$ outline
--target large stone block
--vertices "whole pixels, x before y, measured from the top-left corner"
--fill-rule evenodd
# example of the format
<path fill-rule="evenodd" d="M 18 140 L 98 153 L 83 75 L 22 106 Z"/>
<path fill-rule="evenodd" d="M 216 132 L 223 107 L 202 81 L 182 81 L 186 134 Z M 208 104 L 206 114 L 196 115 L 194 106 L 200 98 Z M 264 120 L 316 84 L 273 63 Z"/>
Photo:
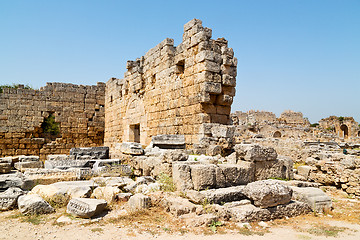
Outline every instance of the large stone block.
<path fill-rule="evenodd" d="M 238 201 L 245 199 L 247 197 L 243 194 L 243 190 L 245 186 L 235 186 L 233 187 L 213 189 L 212 189 L 201 191 L 190 190 L 186 191 L 186 195 L 192 202 L 201 204 L 202 203 L 206 201 L 210 203 L 217 204 L 221 204 L 229 202 Z"/>
<path fill-rule="evenodd" d="M 332 207 L 332 202 L 330 197 L 320 189 L 319 188 L 309 187 L 302 188 L 290 186 L 293 191 L 293 199 L 303 202 L 309 205 L 312 210 L 316 212 L 323 212 L 331 209 Z"/>
<path fill-rule="evenodd" d="M 271 178 L 292 179 L 293 179 L 293 162 L 291 158 L 287 157 L 278 157 L 280 158 L 272 161 L 259 161 L 255 162 L 255 180 L 265 180 Z"/>
<path fill-rule="evenodd" d="M 51 213 L 55 211 L 47 202 L 38 195 L 36 194 L 30 194 L 26 195 L 23 195 L 18 198 L 18 206 L 21 213 L 25 215 L 33 215 Z"/>
<path fill-rule="evenodd" d="M 172 172 L 173 180 L 177 190 L 179 191 L 183 191 L 191 189 L 195 188 L 194 187 L 193 183 L 191 178 L 190 165 L 185 163 L 174 163 L 172 168 Z"/>
<path fill-rule="evenodd" d="M 226 181 L 226 186 L 231 186 L 244 185 L 254 181 L 255 164 L 250 162 L 242 161 L 240 161 L 236 164 L 219 164 L 218 166 L 222 171 L 225 177 Z"/>
<path fill-rule="evenodd" d="M 292 195 L 292 189 L 289 187 L 278 182 L 274 180 L 263 180 L 247 184 L 243 191 L 244 195 L 245 195 L 249 198 L 254 201 L 254 205 L 258 207 L 265 208 L 271 207 L 283 204 L 286 204 L 290 202 Z"/>
<path fill-rule="evenodd" d="M 11 163 L 7 162 L 4 162 L 0 163 L 0 174 L 2 174 L 9 173 L 11 170 Z"/>
<path fill-rule="evenodd" d="M 67 206 L 67 213 L 71 214 L 77 217 L 86 218 L 90 218 L 99 214 L 104 210 L 107 205 L 107 201 L 98 199 L 78 198 L 74 198 L 69 201 L 69 202 Z"/>
<path fill-rule="evenodd" d="M 234 148 L 239 158 L 248 161 L 256 161 L 254 162 L 261 161 L 273 161 L 277 159 L 277 154 L 274 148 L 268 147 L 263 147 L 258 145 L 248 144 L 236 144 Z"/>
<path fill-rule="evenodd" d="M 143 194 L 139 193 L 136 194 L 130 197 L 129 202 L 128 200 L 128 205 L 130 210 L 133 211 L 150 208 L 151 204 L 151 198 Z"/>
<path fill-rule="evenodd" d="M 15 188 L 8 188 L 5 192 L 1 192 L 0 195 L 0 210 L 5 211 L 3 210 L 8 210 L 16 207 L 18 198 L 22 195 L 25 194 L 24 191 L 23 191 L 19 188 L 13 187 Z"/>
<path fill-rule="evenodd" d="M 87 158 L 88 159 L 109 159 L 109 147 L 90 147 L 86 148 L 72 148 L 70 151 L 70 155 L 74 156 L 75 159 Z"/>
<path fill-rule="evenodd" d="M 216 185 L 216 174 L 215 165 L 206 164 L 198 164 L 194 165 L 191 165 L 191 177 L 193 184 L 195 190 L 203 190 L 209 188 L 214 188 Z"/>
<path fill-rule="evenodd" d="M 126 154 L 135 155 L 140 155 L 144 154 L 144 151 L 140 143 L 132 142 L 123 142 L 120 147 L 121 152 Z"/>
<path fill-rule="evenodd" d="M 152 137 L 152 142 L 154 147 L 157 147 L 165 149 L 184 149 L 185 147 L 185 136 L 183 135 L 157 135 Z"/>

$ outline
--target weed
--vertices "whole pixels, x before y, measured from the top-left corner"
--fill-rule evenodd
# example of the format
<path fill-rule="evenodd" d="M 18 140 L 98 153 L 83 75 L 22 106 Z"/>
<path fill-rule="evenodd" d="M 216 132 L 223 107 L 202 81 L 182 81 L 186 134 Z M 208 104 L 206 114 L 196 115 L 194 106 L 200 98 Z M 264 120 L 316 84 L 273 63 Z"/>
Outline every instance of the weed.
<path fill-rule="evenodd" d="M 172 192 L 176 191 L 176 188 L 172 178 L 169 175 L 165 173 L 160 173 L 160 175 L 158 177 L 158 181 L 160 184 L 160 189 L 163 191 L 168 192 Z"/>
<path fill-rule="evenodd" d="M 312 225 L 314 226 L 309 229 L 307 229 L 307 232 L 314 235 L 318 236 L 335 237 L 337 236 L 339 232 L 343 232 L 346 228 L 327 225 Z"/>
<path fill-rule="evenodd" d="M 98 232 L 102 233 L 104 230 L 101 228 L 92 228 L 91 231 L 94 232 Z"/>
<path fill-rule="evenodd" d="M 59 194 L 57 194 L 51 197 L 44 198 L 44 200 L 48 202 L 52 207 L 56 209 L 64 207 L 68 204 L 70 200 L 70 196 L 66 194 L 65 195 Z"/>
<path fill-rule="evenodd" d="M 262 236 L 266 233 L 265 232 L 259 231 L 253 231 L 250 229 L 246 227 L 242 227 L 244 228 L 240 228 L 238 232 L 238 233 L 246 236 L 250 236 L 255 235 Z"/>
<path fill-rule="evenodd" d="M 297 235 L 296 235 L 298 239 L 305 240 L 309 240 L 312 238 L 309 236 L 299 234 Z"/>
<path fill-rule="evenodd" d="M 2 93 L 4 88 L 16 89 L 21 88 L 19 87 L 23 84 L 14 84 L 14 83 L 11 85 L 6 84 L 4 85 L 0 85 L 0 93 Z M 23 89 L 34 89 L 31 86 L 27 85 L 23 85 Z"/>
<path fill-rule="evenodd" d="M 55 121 L 55 116 L 52 114 L 51 114 L 46 118 L 45 118 L 43 123 L 41 124 L 41 128 L 42 128 L 44 133 L 48 133 L 54 136 L 58 135 L 60 132 L 60 124 L 56 122 Z"/>
<path fill-rule="evenodd" d="M 22 222 L 26 222 L 30 223 L 34 225 L 39 225 L 42 221 L 42 217 L 39 215 L 25 215 L 27 216 L 23 216 L 21 220 Z"/>
<path fill-rule="evenodd" d="M 296 170 L 299 166 L 303 166 L 306 165 L 305 162 L 301 162 L 303 161 L 294 163 L 294 167 Z"/>
<path fill-rule="evenodd" d="M 209 225 L 210 230 L 214 233 L 218 232 L 217 231 L 217 228 L 223 225 L 223 223 L 219 221 L 215 221 L 213 220 Z"/>

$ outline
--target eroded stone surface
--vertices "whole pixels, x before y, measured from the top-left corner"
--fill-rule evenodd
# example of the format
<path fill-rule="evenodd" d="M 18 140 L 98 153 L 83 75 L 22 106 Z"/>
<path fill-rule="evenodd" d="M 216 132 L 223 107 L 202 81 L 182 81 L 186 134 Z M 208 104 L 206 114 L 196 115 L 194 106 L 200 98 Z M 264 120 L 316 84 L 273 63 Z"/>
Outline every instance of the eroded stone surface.
<path fill-rule="evenodd" d="M 67 206 L 67 213 L 71 214 L 77 217 L 86 218 L 90 218 L 99 214 L 104 210 L 107 205 L 107 203 L 105 200 L 99 199 L 78 198 L 77 198 L 72 198 L 69 202 Z"/>

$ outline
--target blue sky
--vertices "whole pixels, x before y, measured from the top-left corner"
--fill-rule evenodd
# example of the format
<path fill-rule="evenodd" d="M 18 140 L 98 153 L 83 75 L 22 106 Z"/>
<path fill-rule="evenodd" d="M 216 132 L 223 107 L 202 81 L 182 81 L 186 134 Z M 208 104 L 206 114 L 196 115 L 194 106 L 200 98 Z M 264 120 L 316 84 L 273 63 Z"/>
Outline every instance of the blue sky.
<path fill-rule="evenodd" d="M 351 116 L 360 121 L 359 101 L 360 83 L 360 0 L 295 0 L 179 1 L 150 1 L 48 0 L 40 1 L 0 0 L 0 84 L 23 83 L 38 88 L 49 82 L 63 82 L 88 85 L 105 82 L 112 77 L 122 78 L 125 71 L 126 61 L 138 58 L 167 37 L 175 39 L 175 46 L 181 42 L 184 24 L 194 18 L 202 19 L 204 27 L 213 28 L 213 38 L 224 37 L 229 41 L 229 47 L 233 48 L 238 61 L 237 93 L 231 110 L 247 111 L 251 109 L 272 111 L 278 115 L 283 111 L 289 109 L 302 112 L 312 123 L 330 115 Z"/>

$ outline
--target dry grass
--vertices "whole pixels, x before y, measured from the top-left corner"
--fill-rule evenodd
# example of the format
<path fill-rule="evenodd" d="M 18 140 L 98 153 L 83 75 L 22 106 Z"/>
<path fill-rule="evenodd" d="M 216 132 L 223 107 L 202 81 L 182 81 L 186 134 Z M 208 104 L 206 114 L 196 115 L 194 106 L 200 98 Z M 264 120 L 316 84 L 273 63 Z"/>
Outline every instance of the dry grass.
<path fill-rule="evenodd" d="M 127 227 L 131 229 L 136 229 L 138 233 L 146 232 L 151 234 L 170 233 L 184 233 L 188 231 L 184 226 L 183 222 L 179 219 L 174 217 L 163 209 L 159 207 L 151 207 L 153 208 L 130 212 L 125 215 L 121 215 L 117 217 L 106 220 L 110 223 L 117 225 L 121 227 Z"/>

